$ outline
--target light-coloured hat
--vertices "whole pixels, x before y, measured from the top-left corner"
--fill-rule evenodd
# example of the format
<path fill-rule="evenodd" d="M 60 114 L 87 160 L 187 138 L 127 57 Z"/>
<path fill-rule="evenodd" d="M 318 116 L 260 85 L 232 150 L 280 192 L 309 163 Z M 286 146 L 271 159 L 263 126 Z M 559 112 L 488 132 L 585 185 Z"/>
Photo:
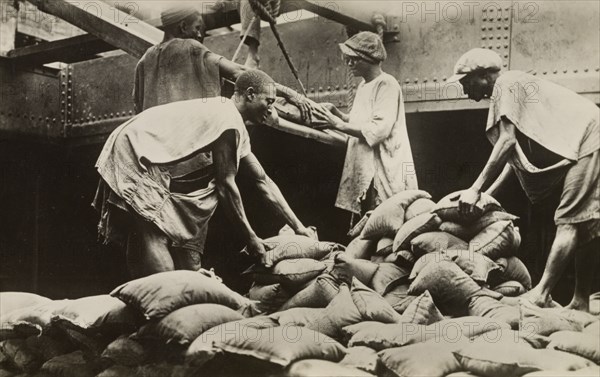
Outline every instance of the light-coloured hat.
<path fill-rule="evenodd" d="M 486 70 L 499 71 L 502 66 L 502 58 L 495 52 L 491 50 L 482 48 L 474 48 L 462 55 L 458 60 L 454 68 L 454 75 L 449 78 L 446 82 L 453 82 L 458 81 L 470 73 L 481 70 Z"/>
<path fill-rule="evenodd" d="M 189 5 L 180 3 L 176 3 L 166 7 L 161 13 L 161 20 L 162 26 L 167 26 L 175 24 L 185 19 L 195 13 L 200 13 L 197 7 Z"/>
<path fill-rule="evenodd" d="M 370 62 L 375 63 L 383 61 L 387 58 L 387 54 L 381 38 L 375 33 L 365 31 L 356 34 L 344 42 L 339 44 L 340 49 L 345 55 L 350 56 L 359 57 Z"/>

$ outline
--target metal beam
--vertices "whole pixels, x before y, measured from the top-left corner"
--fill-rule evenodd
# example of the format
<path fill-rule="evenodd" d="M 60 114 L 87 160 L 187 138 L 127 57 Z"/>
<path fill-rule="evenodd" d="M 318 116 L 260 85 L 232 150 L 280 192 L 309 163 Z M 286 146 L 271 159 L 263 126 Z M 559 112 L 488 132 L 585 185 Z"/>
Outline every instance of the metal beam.
<path fill-rule="evenodd" d="M 355 9 L 357 2 L 360 6 L 360 2 L 350 1 L 344 1 L 322 2 L 311 0 L 298 0 L 286 5 L 282 10 L 285 12 L 291 11 L 290 7 L 294 6 L 298 8 L 305 9 L 320 16 L 351 27 L 360 30 L 377 32 L 375 28 L 370 22 L 372 14 L 368 14 L 366 19 L 367 12 L 362 9 Z"/>
<path fill-rule="evenodd" d="M 90 34 L 86 34 L 65 39 L 54 41 L 44 42 L 37 45 L 24 47 L 12 50 L 8 53 L 8 57 L 14 62 L 26 65 L 39 65 L 54 62 L 72 63 L 89 59 L 100 53 L 115 50 L 114 46 Z"/>
<path fill-rule="evenodd" d="M 163 37 L 163 32 L 152 26 L 101 1 L 83 1 L 74 3 L 63 0 L 33 0 L 34 4 L 42 11 L 56 16 L 76 26 L 135 57 L 140 58 L 148 48 L 160 42 Z"/>

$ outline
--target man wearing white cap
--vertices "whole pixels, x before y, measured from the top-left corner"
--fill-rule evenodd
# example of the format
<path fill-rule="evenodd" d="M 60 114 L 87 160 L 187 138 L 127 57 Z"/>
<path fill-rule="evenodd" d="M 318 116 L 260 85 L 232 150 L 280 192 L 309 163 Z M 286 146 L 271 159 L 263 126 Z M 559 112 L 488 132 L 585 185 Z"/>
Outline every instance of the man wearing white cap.
<path fill-rule="evenodd" d="M 349 138 L 342 176 L 335 206 L 362 216 L 366 211 L 373 209 L 384 200 L 403 190 L 417 189 L 417 179 L 414 169 L 413 159 L 407 131 L 402 93 L 398 81 L 392 76 L 382 71 L 381 65 L 388 55 L 379 36 L 371 32 L 360 32 L 339 45 L 346 63 L 354 76 L 363 78 L 356 91 L 351 113 L 347 115 L 334 108 L 330 111 L 324 108 L 320 112 L 332 127 L 350 136 Z"/>
<path fill-rule="evenodd" d="M 454 71 L 455 75 L 448 81 L 459 81 L 468 97 L 476 101 L 486 98 L 491 99 L 486 130 L 487 137 L 494 146 L 490 158 L 474 184 L 460 196 L 459 203 L 461 212 L 466 214 L 472 211 L 483 189 L 493 194 L 509 174 L 515 174 L 528 197 L 535 204 L 549 196 L 553 189 L 561 189 L 561 198 L 554 217 L 557 230 L 543 275 L 538 285 L 523 297 L 540 306 L 548 306 L 552 300 L 550 294 L 558 281 L 570 259 L 575 256 L 576 274 L 575 292 L 569 307 L 575 309 L 588 310 L 592 276 L 594 264 L 590 262 L 592 248 L 587 247 L 591 241 L 600 237 L 600 189 L 599 183 L 600 163 L 599 156 L 600 142 L 599 133 L 600 113 L 596 105 L 572 91 L 551 82 L 520 71 L 500 72 L 502 60 L 494 51 L 477 48 L 464 54 L 457 62 Z M 582 249 L 575 255 L 577 247 Z"/>

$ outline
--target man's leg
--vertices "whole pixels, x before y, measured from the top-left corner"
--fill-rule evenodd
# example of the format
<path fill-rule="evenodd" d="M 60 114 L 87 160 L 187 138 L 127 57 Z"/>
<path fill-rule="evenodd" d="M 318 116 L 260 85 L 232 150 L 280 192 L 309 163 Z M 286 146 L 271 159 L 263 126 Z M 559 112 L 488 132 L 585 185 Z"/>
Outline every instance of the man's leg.
<path fill-rule="evenodd" d="M 260 41 L 260 18 L 256 16 L 249 3 L 247 0 L 242 0 L 240 3 L 240 7 L 239 11 L 241 20 L 241 37 L 247 33 L 247 38 L 245 39 L 245 43 L 248 47 L 248 53 L 245 65 L 246 66 L 253 69 L 258 69 L 260 65 L 259 49 Z"/>
<path fill-rule="evenodd" d="M 552 245 L 550 253 L 548 257 L 543 275 L 539 283 L 530 291 L 522 296 L 524 298 L 541 307 L 549 306 L 552 301 L 550 294 L 573 256 L 577 246 L 577 231 L 576 227 L 570 224 L 562 224 L 557 226 L 556 236 Z"/>
<path fill-rule="evenodd" d="M 128 269 L 132 277 L 136 278 L 150 275 L 155 273 L 174 270 L 174 263 L 168 248 L 168 239 L 165 234 L 161 231 L 152 223 L 136 217 L 134 220 L 134 228 L 129 236 L 127 246 L 127 259 Z"/>
<path fill-rule="evenodd" d="M 594 271 L 598 264 L 598 258 L 600 254 L 597 252 L 598 240 L 593 241 L 577 252 L 575 262 L 576 276 L 575 289 L 573 298 L 567 308 L 585 311 L 589 311 L 589 299 L 591 292 L 592 280 Z"/>

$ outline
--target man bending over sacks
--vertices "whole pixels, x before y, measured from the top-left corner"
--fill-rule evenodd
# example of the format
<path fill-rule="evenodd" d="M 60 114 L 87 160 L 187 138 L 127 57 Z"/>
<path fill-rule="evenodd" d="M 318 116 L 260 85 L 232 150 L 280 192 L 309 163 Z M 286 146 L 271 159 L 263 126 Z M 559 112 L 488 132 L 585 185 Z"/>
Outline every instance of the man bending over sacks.
<path fill-rule="evenodd" d="M 519 71 L 500 72 L 502 60 L 495 52 L 485 49 L 476 48 L 464 54 L 456 64 L 451 81 L 459 81 L 468 97 L 476 101 L 486 98 L 491 99 L 486 131 L 487 137 L 494 146 L 490 158 L 474 184 L 462 194 L 459 200 L 460 212 L 467 214 L 472 211 L 482 191 L 489 187 L 492 195 L 509 174 L 515 174 L 529 199 L 535 204 L 546 197 L 555 188 L 562 188 L 561 198 L 554 217 L 557 230 L 541 281 L 523 297 L 540 306 L 548 306 L 552 300 L 550 294 L 561 276 L 570 259 L 575 255 L 576 279 L 575 292 L 569 308 L 587 311 L 589 307 L 589 298 L 594 264 L 590 262 L 591 248 L 580 248 L 600 236 L 600 194 L 599 177 L 600 165 L 599 154 L 600 144 L 599 129 L 600 113 L 596 105 L 572 91 L 553 83 Z"/>
<path fill-rule="evenodd" d="M 176 269 L 199 269 L 203 251 L 208 223 L 218 203 L 224 206 L 230 218 L 246 240 L 249 252 L 258 257 L 267 266 L 271 265 L 264 241 L 258 237 L 248 222 L 235 179 L 238 174 L 254 183 L 264 198 L 297 234 L 311 236 L 312 232 L 303 225 L 291 209 L 277 186 L 265 173 L 260 163 L 251 151 L 249 136 L 243 122 L 263 123 L 273 110 L 275 98 L 275 81 L 262 71 L 250 70 L 241 74 L 235 84 L 235 93 L 231 100 L 221 97 L 180 101 L 153 107 L 140 113 L 113 131 L 104 146 L 96 165 L 102 179 L 110 189 L 110 193 L 94 203 L 97 209 L 104 209 L 102 222 L 107 225 L 98 229 L 105 242 L 116 241 L 127 245 L 127 262 L 130 273 L 135 277 Z M 172 179 L 170 172 L 174 169 L 181 170 L 179 165 L 196 167 L 180 180 Z M 199 159 L 204 165 L 186 163 L 191 159 Z M 177 252 L 184 247 L 187 252 Z M 205 158 L 212 151 L 212 158 Z"/>

